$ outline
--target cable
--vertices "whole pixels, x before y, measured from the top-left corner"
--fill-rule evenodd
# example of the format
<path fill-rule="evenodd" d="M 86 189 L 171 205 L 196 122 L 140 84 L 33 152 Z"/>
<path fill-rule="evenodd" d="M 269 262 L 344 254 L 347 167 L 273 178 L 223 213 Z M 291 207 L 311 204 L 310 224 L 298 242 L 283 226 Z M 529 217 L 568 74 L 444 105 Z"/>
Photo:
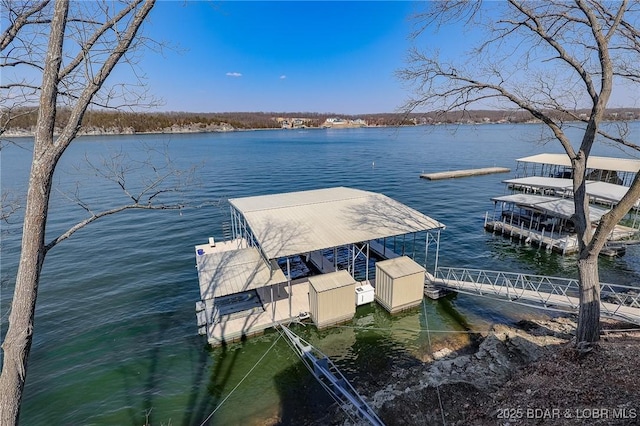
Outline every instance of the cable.
<path fill-rule="evenodd" d="M 272 349 L 278 341 L 282 336 L 280 335 L 272 344 L 262 356 L 229 393 L 211 413 L 200 425 L 201 426 L 205 425 L 205 424 L 218 410 L 228 399 L 234 392 L 252 372 L 264 358 Z"/>
<path fill-rule="evenodd" d="M 342 328 L 359 330 L 384 331 L 401 331 L 421 333 L 423 332 L 438 333 L 448 333 L 455 334 L 453 333 L 466 334 L 475 334 L 488 333 L 490 329 L 485 330 L 487 331 L 477 330 L 433 330 L 417 329 L 397 328 L 387 327 L 389 328 L 378 327 L 358 326 L 336 325 L 331 328 Z"/>
<path fill-rule="evenodd" d="M 427 336 L 430 351 L 432 350 L 431 339 L 430 335 L 428 317 L 426 309 L 426 304 L 424 299 L 422 303 L 424 313 Z M 438 382 L 436 380 L 436 386 L 438 401 L 440 406 L 443 426 L 447 425 L 446 424 L 444 410 L 443 406 Z M 432 354 L 433 356 L 433 351 Z"/>
<path fill-rule="evenodd" d="M 321 380 L 318 379 L 317 381 L 325 390 L 334 401 L 342 410 L 351 421 L 355 424 L 357 420 L 346 410 L 344 401 L 339 400 L 332 390 L 330 389 L 328 385 Z M 297 350 L 289 340 L 287 337 L 285 340 L 292 350 L 298 357 L 302 362 L 302 363 L 312 375 L 316 376 L 315 375 L 311 367 L 304 360 Z M 281 338 L 284 334 L 282 330 L 276 327 L 276 328 L 279 331 Z"/>

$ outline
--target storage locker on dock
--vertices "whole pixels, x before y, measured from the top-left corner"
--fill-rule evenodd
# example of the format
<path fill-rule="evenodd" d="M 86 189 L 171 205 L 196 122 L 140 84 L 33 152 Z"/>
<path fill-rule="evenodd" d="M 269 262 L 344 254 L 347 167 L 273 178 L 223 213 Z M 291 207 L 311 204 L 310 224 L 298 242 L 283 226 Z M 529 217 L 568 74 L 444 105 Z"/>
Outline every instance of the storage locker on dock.
<path fill-rule="evenodd" d="M 310 314 L 311 318 L 318 328 L 323 328 L 330 325 L 350 320 L 355 315 L 355 307 L 354 298 L 356 282 L 347 271 L 343 270 L 335 272 L 309 277 L 309 292 Z"/>
<path fill-rule="evenodd" d="M 420 304 L 423 298 L 423 294 L 425 275 L 425 268 L 418 264 L 407 256 L 403 256 L 395 258 L 376 262 L 376 273 L 375 296 L 376 301 L 392 314 L 412 307 Z"/>

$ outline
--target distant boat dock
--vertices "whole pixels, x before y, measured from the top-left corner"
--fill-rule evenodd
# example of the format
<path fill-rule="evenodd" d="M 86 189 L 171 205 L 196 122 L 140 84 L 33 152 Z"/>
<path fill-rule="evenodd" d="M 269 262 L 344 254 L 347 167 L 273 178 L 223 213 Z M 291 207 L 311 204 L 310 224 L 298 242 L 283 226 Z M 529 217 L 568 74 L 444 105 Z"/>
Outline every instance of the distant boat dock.
<path fill-rule="evenodd" d="M 510 168 L 498 167 L 489 167 L 485 168 L 460 170 L 439 172 L 433 173 L 421 174 L 420 177 L 421 178 L 429 180 L 439 180 L 455 178 L 483 175 L 501 173 L 506 173 L 510 172 Z"/>
<path fill-rule="evenodd" d="M 512 193 L 491 198 L 494 203 L 494 214 L 486 213 L 484 226 L 486 230 L 523 241 L 564 254 L 572 254 L 579 250 L 573 217 L 575 210 L 573 196 L 573 184 L 571 164 L 568 156 L 564 154 L 541 154 L 533 156 L 517 159 L 518 165 L 516 169 L 520 176 L 502 181 Z M 605 214 L 624 198 L 636 174 L 640 171 L 640 160 L 632 159 L 593 156 L 589 158 L 586 175 L 585 191 L 589 201 L 589 219 L 594 229 Z M 625 245 L 640 242 L 640 200 L 637 200 L 627 215 L 615 225 L 601 254 L 609 256 L 622 256 L 626 250 Z"/>

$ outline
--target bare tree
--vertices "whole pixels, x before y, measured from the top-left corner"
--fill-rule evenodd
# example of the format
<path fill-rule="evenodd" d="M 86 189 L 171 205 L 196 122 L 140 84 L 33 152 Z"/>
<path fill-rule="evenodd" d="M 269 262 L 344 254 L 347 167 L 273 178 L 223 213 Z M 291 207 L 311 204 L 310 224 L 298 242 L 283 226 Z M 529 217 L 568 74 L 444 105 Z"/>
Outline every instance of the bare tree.
<path fill-rule="evenodd" d="M 430 2 L 427 10 L 417 17 L 416 40 L 433 29 L 437 31 L 452 23 L 462 24 L 467 28 L 481 32 L 487 37 L 467 52 L 441 52 L 413 49 L 409 56 L 409 65 L 398 73 L 400 78 L 414 85 L 414 96 L 405 106 L 407 112 L 426 107 L 434 110 L 455 111 L 471 109 L 475 106 L 513 109 L 527 112 L 547 126 L 555 140 L 562 145 L 572 163 L 575 212 L 573 218 L 579 241 L 578 265 L 580 288 L 580 304 L 577 334 L 577 346 L 586 350 L 599 339 L 600 295 L 598 256 L 614 226 L 625 216 L 640 197 L 640 172 L 635 178 L 629 190 L 619 203 L 605 215 L 594 231 L 588 219 L 589 201 L 585 188 L 587 163 L 596 138 L 614 143 L 623 148 L 640 151 L 640 147 L 622 127 L 602 127 L 602 120 L 615 83 L 638 93 L 640 81 L 640 33 L 638 25 L 640 6 L 637 0 L 611 2 L 592 0 L 551 0 L 542 2 L 509 0 L 505 2 L 456 1 Z M 581 141 L 571 141 L 566 130 L 573 126 L 583 130 Z M 575 112 L 579 107 L 590 109 L 588 118 Z"/>
<path fill-rule="evenodd" d="M 143 104 L 148 101 L 137 72 L 132 82 L 139 90 L 124 84 L 109 84 L 108 77 L 118 64 L 136 67 L 135 53 L 152 42 L 141 37 L 139 32 L 156 0 L 76 2 L 65 0 L 18 1 L 2 0 L 2 32 L 0 36 L 0 68 L 3 73 L 0 101 L 0 137 L 17 112 L 37 111 L 32 162 L 25 204 L 21 250 L 7 332 L 3 344 L 3 363 L 0 378 L 0 425 L 17 424 L 34 329 L 34 316 L 39 282 L 45 256 L 56 245 L 86 225 L 102 217 L 127 209 L 156 209 L 181 208 L 177 203 L 162 202 L 162 195 L 177 189 L 183 175 L 173 171 L 168 162 L 158 167 L 146 163 L 138 166 L 151 166 L 153 173 L 147 182 L 134 184 L 135 193 L 127 179 L 127 166 L 116 158 L 109 160 L 110 169 L 99 169 L 123 190 L 130 201 L 124 205 L 98 212 L 83 204 L 79 198 L 72 200 L 87 211 L 87 219 L 71 227 L 67 231 L 47 242 L 45 235 L 54 172 L 60 158 L 77 135 L 85 113 L 90 107 L 118 108 Z M 56 123 L 57 113 L 62 106 L 70 111 L 63 123 Z"/>

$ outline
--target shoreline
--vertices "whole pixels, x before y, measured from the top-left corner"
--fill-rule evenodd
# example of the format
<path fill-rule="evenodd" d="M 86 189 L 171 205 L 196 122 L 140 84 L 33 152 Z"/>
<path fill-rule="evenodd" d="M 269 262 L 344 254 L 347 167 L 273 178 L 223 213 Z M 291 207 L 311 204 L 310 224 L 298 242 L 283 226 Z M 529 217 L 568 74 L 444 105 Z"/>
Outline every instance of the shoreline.
<path fill-rule="evenodd" d="M 446 418 L 446 424 L 459 426 L 471 424 L 482 426 L 526 424 L 582 425 L 584 420 L 597 420 L 591 424 L 621 425 L 634 424 L 640 417 L 640 398 L 639 379 L 633 374 L 617 375 L 612 379 L 603 379 L 607 373 L 634 371 L 640 366 L 637 352 L 640 347 L 640 329 L 620 321 L 602 320 L 603 329 L 600 340 L 589 353 L 580 355 L 575 348 L 576 316 L 569 315 L 544 319 L 522 320 L 515 324 L 495 324 L 487 334 L 467 348 L 435 351 L 432 358 L 421 364 L 407 367 L 395 366 L 376 379 L 363 380 L 358 384 L 372 407 L 384 421 L 397 425 L 439 424 Z M 334 405 L 324 417 L 315 421 L 314 425 L 346 423 L 341 409 Z M 609 416 L 593 417 L 594 413 L 606 412 Z"/>
<path fill-rule="evenodd" d="M 286 128 L 279 127 L 267 128 L 237 128 L 203 129 L 193 130 L 187 127 L 174 130 L 168 129 L 149 132 L 121 131 L 104 130 L 84 131 L 78 132 L 77 137 L 92 136 L 118 136 L 141 135 L 199 134 L 220 133 L 248 132 L 263 131 L 305 131 L 338 130 L 361 129 L 395 128 L 416 127 L 464 126 L 510 125 L 542 124 L 538 122 L 507 123 L 497 122 L 455 123 L 419 124 L 381 125 L 328 126 L 314 127 Z M 8 129 L 2 134 L 0 134 L 0 139 L 13 138 L 33 138 L 35 134 L 33 131 Z M 56 131 L 54 137 L 60 134 Z"/>

